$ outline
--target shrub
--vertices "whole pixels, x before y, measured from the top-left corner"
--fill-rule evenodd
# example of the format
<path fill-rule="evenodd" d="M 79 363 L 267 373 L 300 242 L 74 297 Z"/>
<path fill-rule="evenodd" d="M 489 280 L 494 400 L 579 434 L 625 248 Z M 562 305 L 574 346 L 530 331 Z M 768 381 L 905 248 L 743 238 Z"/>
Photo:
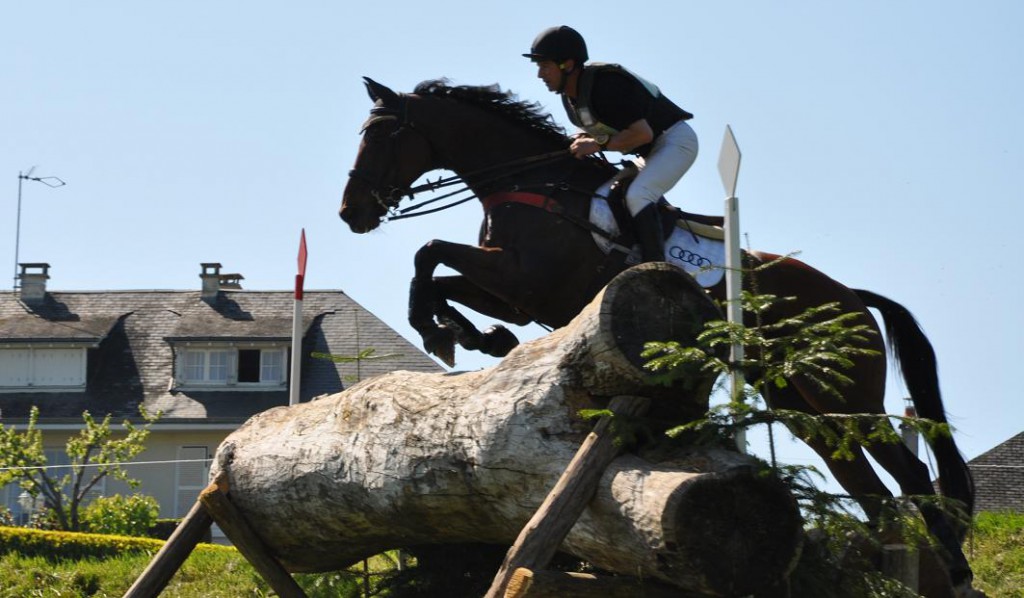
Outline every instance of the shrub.
<path fill-rule="evenodd" d="M 52 531 L 0 527 L 0 554 L 15 553 L 28 557 L 41 557 L 54 560 L 71 560 L 111 558 L 128 552 L 137 553 L 154 554 L 164 545 L 163 541 L 148 538 Z M 196 551 L 221 551 L 236 552 L 235 548 L 206 544 L 201 544 L 196 547 Z"/>
<path fill-rule="evenodd" d="M 155 524 L 159 511 L 159 505 L 154 497 L 136 494 L 125 497 L 118 494 L 108 497 L 97 498 L 84 509 L 82 518 L 87 530 L 94 533 L 133 536 L 146 536 L 149 529 Z"/>

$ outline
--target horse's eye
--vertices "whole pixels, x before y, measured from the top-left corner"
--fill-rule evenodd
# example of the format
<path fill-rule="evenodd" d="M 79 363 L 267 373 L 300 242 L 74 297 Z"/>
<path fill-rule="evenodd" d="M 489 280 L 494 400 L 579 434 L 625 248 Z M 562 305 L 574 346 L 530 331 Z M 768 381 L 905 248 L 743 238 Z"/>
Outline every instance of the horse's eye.
<path fill-rule="evenodd" d="M 375 116 L 369 118 L 362 127 L 362 132 L 365 137 L 370 140 L 377 140 L 382 139 L 391 133 L 394 127 L 397 123 L 397 119 L 392 116 Z"/>
<path fill-rule="evenodd" d="M 390 133 L 390 128 L 386 126 L 376 125 L 377 126 L 372 126 L 366 129 L 364 135 L 369 140 L 373 140 L 375 141 L 385 139 Z"/>

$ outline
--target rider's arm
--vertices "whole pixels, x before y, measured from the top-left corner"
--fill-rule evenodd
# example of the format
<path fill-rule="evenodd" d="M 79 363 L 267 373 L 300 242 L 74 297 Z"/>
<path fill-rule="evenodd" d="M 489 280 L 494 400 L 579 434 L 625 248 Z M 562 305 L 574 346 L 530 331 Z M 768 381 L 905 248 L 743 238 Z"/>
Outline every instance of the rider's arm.
<path fill-rule="evenodd" d="M 636 148 L 642 146 L 651 142 L 654 138 L 653 131 L 646 119 L 641 119 L 632 123 L 626 128 L 611 136 L 603 147 L 608 150 L 615 151 L 622 153 L 627 153 Z"/>
<path fill-rule="evenodd" d="M 634 122 L 628 127 L 614 134 L 602 145 L 588 135 L 582 134 L 574 137 L 570 149 L 575 156 L 580 158 L 604 150 L 616 151 L 622 153 L 627 153 L 636 148 L 645 145 L 653 140 L 653 131 L 646 119 L 641 119 Z"/>

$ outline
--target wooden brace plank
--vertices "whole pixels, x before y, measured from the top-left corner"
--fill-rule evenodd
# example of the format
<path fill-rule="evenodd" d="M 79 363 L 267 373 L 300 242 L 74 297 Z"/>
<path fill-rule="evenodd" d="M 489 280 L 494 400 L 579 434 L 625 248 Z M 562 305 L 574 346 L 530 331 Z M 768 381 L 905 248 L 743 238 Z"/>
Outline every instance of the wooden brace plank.
<path fill-rule="evenodd" d="M 241 553 L 253 566 L 281 598 L 306 598 L 305 593 L 286 570 L 269 552 L 260 538 L 251 528 L 241 513 L 228 498 L 226 476 L 222 475 L 201 494 L 199 500 L 212 518 Z"/>

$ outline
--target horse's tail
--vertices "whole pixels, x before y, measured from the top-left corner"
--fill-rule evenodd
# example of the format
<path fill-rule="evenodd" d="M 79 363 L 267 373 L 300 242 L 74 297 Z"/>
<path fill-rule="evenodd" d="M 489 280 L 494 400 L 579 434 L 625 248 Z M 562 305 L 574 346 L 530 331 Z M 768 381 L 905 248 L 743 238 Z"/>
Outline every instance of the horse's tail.
<path fill-rule="evenodd" d="M 902 375 L 919 416 L 941 423 L 948 423 L 942 401 L 938 379 L 936 357 L 933 347 L 914 317 L 903 305 L 867 290 L 853 289 L 866 306 L 879 310 L 885 325 L 889 349 L 895 363 L 899 365 Z M 936 457 L 939 474 L 939 484 L 943 495 L 963 502 L 968 517 L 973 513 L 975 489 L 972 476 L 952 437 L 943 435 L 935 439 L 931 444 Z"/>

